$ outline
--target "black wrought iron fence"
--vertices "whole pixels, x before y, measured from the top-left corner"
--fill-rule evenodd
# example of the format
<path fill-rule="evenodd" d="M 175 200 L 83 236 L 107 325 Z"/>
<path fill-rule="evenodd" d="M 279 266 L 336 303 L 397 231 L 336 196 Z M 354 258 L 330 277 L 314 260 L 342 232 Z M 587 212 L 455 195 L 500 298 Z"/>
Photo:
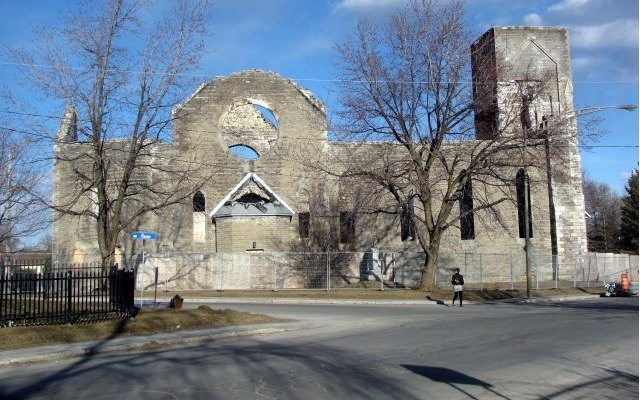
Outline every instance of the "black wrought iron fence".
<path fill-rule="evenodd" d="M 111 267 L 108 272 L 100 270 L 79 270 L 69 269 L 65 271 L 58 270 L 46 272 L 40 272 L 19 268 L 5 268 L 0 273 L 0 327 L 14 326 L 60 324 L 65 323 L 72 324 L 130 317 L 134 311 L 134 298 L 135 276 L 134 271 Z"/>

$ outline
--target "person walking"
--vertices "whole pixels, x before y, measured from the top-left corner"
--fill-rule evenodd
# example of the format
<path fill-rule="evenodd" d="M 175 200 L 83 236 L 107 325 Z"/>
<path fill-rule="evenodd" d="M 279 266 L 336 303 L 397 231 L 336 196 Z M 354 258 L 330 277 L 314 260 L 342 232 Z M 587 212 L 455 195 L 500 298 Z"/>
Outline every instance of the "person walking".
<path fill-rule="evenodd" d="M 462 307 L 463 295 L 463 290 L 464 280 L 463 275 L 460 274 L 460 269 L 455 267 L 454 272 L 452 277 L 451 282 L 453 286 L 454 295 L 452 305 L 455 305 L 455 300 L 459 297 L 460 302 L 460 306 Z"/>

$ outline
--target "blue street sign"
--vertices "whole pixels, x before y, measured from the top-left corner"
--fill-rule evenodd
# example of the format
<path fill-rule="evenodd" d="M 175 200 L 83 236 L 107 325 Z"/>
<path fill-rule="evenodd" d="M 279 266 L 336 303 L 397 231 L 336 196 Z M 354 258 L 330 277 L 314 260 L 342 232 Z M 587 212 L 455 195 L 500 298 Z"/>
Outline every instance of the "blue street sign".
<path fill-rule="evenodd" d="M 139 231 L 133 233 L 133 238 L 139 240 L 156 240 L 157 238 L 157 233 Z"/>

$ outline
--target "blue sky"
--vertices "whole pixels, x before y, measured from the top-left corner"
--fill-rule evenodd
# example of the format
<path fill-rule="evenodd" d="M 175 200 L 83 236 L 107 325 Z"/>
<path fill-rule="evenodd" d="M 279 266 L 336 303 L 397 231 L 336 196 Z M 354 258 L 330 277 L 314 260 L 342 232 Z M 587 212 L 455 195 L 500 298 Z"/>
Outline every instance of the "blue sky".
<path fill-rule="evenodd" d="M 298 81 L 327 103 L 329 111 L 336 100 L 329 79 L 338 77 L 333 65 L 336 56 L 333 46 L 352 32 L 358 19 L 363 17 L 382 22 L 395 7 L 402 6 L 406 0 L 219 0 L 215 4 L 211 29 L 213 33 L 207 41 L 202 70 L 194 72 L 206 78 L 252 68 L 271 70 Z M 479 35 L 493 25 L 561 25 L 570 29 L 576 107 L 627 104 L 638 104 L 638 2 L 634 0 L 471 0 L 468 5 L 468 16 L 472 30 Z M 30 29 L 31 23 L 40 20 L 56 23 L 57 10 L 64 8 L 64 2 L 24 0 L 18 2 L 0 2 L 0 47 L 9 44 L 29 47 L 32 36 Z M 584 166 L 590 177 L 608 183 L 621 193 L 628 175 L 638 164 L 638 148 L 597 148 L 583 152 Z M 638 145 L 638 112 L 606 111 L 600 115 L 605 119 L 601 128 L 611 132 L 599 142 L 603 145 Z M 0 64 L 0 84 L 15 85 L 17 71 L 12 66 Z M 169 1 L 159 1 L 157 8 L 168 7 Z"/>

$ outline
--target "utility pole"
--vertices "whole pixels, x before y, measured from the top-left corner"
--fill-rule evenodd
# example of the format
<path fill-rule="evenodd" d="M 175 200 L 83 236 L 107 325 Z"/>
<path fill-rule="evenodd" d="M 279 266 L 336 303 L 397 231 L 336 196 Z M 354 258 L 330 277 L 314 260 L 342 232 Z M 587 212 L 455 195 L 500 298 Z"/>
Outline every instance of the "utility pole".
<path fill-rule="evenodd" d="M 524 173 L 525 199 L 524 203 L 525 211 L 525 257 L 526 279 L 526 290 L 527 298 L 529 301 L 532 297 L 531 290 L 531 269 L 530 262 L 531 264 L 530 243 L 530 222 L 529 193 L 529 177 L 526 165 L 525 163 Z"/>
<path fill-rule="evenodd" d="M 525 155 L 523 171 L 524 169 L 524 186 L 525 190 L 524 192 L 525 236 L 525 259 L 526 281 L 526 295 L 528 300 L 532 299 L 531 288 L 531 268 L 530 263 L 531 259 L 530 248 L 530 218 L 529 189 L 529 179 L 527 163 L 527 141 L 528 131 L 525 129 L 524 136 L 524 151 Z"/>

